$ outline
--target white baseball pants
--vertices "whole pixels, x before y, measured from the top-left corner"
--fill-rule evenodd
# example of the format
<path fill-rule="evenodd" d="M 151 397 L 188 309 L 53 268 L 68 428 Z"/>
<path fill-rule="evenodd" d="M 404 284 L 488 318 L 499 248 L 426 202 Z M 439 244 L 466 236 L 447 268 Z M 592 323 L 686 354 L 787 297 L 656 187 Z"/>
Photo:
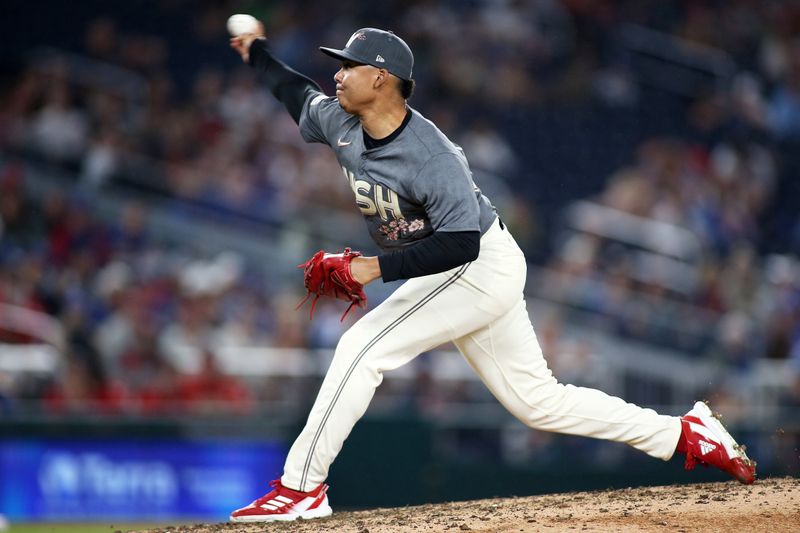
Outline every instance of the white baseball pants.
<path fill-rule="evenodd" d="M 281 481 L 284 486 L 306 492 L 326 480 L 329 469 L 354 425 L 366 410 L 386 371 L 400 367 L 422 353 L 452 340 L 472 367 L 495 396 L 511 413 L 528 426 L 541 430 L 624 442 L 654 457 L 667 461 L 673 455 L 681 432 L 679 418 L 660 415 L 597 390 L 558 383 L 547 366 L 528 315 L 522 292 L 526 274 L 526 261 L 512 236 L 496 222 L 482 237 L 479 257 L 473 262 L 442 273 L 410 279 L 381 304 L 363 317 L 343 335 L 304 428 L 289 451 Z"/>

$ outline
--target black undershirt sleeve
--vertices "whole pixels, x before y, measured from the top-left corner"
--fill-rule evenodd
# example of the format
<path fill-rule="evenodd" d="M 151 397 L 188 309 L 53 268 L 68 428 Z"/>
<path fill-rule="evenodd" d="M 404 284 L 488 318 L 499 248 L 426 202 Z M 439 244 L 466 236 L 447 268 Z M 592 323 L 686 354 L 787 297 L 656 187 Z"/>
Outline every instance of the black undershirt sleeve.
<path fill-rule="evenodd" d="M 312 80 L 294 70 L 272 55 L 268 48 L 266 38 L 253 40 L 249 50 L 249 64 L 263 73 L 266 84 L 277 99 L 283 103 L 295 122 L 299 124 L 300 117 L 306 100 L 313 92 L 321 92 L 320 87 Z"/>
<path fill-rule="evenodd" d="M 480 246 L 480 231 L 464 231 L 462 232 L 435 232 L 430 236 L 414 244 L 401 249 L 383 254 L 378 256 L 383 281 L 387 282 L 402 279 L 407 279 L 442 272 L 474 260 L 478 257 Z"/>

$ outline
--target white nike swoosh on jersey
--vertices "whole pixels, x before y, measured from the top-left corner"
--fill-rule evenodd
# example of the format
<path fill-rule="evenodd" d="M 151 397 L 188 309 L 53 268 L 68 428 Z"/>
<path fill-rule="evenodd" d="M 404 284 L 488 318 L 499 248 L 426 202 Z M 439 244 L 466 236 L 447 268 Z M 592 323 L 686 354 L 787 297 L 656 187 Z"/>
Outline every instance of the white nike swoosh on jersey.
<path fill-rule="evenodd" d="M 342 147 L 350 145 L 352 141 L 344 142 L 343 142 L 340 137 L 337 141 L 337 146 Z"/>

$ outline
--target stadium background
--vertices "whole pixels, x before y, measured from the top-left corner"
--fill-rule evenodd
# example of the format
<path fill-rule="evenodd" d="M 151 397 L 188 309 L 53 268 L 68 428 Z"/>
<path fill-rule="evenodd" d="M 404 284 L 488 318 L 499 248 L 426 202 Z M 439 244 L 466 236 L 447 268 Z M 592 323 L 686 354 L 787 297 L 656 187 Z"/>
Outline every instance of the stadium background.
<path fill-rule="evenodd" d="M 800 184 L 800 4 L 786 1 L 529 1 L 246 2 L 132 1 L 127 3 L 4 1 L 0 21 L 0 442 L 0 513 L 12 521 L 224 520 L 229 510 L 264 492 L 303 420 L 343 325 L 336 304 L 322 306 L 313 321 L 293 308 L 303 295 L 296 265 L 320 247 L 373 250 L 336 162 L 323 147 L 303 145 L 293 123 L 227 46 L 224 19 L 238 11 L 263 19 L 276 54 L 330 90 L 337 65 L 315 51 L 318 44 L 341 45 L 356 28 L 369 25 L 396 30 L 415 50 L 418 91 L 410 102 L 464 147 L 476 176 L 530 259 L 528 295 L 532 320 L 554 371 L 564 382 L 592 386 L 669 414 L 683 414 L 695 399 L 709 399 L 759 463 L 760 476 L 800 473 Z M 679 459 L 663 465 L 621 445 L 528 431 L 494 401 L 450 347 L 446 346 L 389 375 L 331 470 L 336 507 L 384 506 L 502 495 L 723 479 L 711 471 L 684 474 Z M 377 284 L 367 291 L 377 303 L 390 289 Z"/>

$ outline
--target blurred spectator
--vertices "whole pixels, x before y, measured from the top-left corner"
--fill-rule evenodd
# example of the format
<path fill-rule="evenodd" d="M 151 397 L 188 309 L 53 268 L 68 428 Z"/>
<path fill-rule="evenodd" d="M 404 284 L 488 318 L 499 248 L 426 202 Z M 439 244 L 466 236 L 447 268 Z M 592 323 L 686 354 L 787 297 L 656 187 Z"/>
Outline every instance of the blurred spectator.
<path fill-rule="evenodd" d="M 711 355 L 718 363 L 726 367 L 734 369 L 742 375 L 749 371 L 758 351 L 757 341 L 751 320 L 745 313 L 733 311 L 723 316 L 719 324 L 717 333 L 718 341 L 716 352 Z"/>
<path fill-rule="evenodd" d="M 486 121 L 476 121 L 461 137 L 461 144 L 470 162 L 470 166 L 474 169 L 497 173 L 501 175 L 512 175 L 517 169 L 518 163 L 517 158 L 508 142 Z"/>
<path fill-rule="evenodd" d="M 112 128 L 104 128 L 92 136 L 82 162 L 81 169 L 81 181 L 91 187 L 99 187 L 107 183 L 118 170 L 118 147 L 120 143 L 117 133 Z"/>
<path fill-rule="evenodd" d="M 10 414 L 13 407 L 14 390 L 13 389 L 13 379 L 10 373 L 4 371 L 0 371 L 0 415 L 6 416 Z"/>
<path fill-rule="evenodd" d="M 3 169 L 3 173 L 0 177 L 0 240 L 5 240 L 9 245 L 28 248 L 36 244 L 40 230 L 37 212 L 25 196 L 23 188 L 23 169 L 21 165 L 9 165 Z"/>
<path fill-rule="evenodd" d="M 214 355 L 207 351 L 203 355 L 199 372 L 191 375 L 183 375 L 178 378 L 177 384 L 177 398 L 181 405 L 182 410 L 205 414 L 233 413 L 238 414 L 247 414 L 253 407 L 252 395 L 247 387 L 238 380 L 230 376 L 220 373 Z"/>
<path fill-rule="evenodd" d="M 93 342 L 102 357 L 105 367 L 115 376 L 121 376 L 125 375 L 121 359 L 130 350 L 134 349 L 137 343 L 145 341 L 137 333 L 144 328 L 150 319 L 143 300 L 144 294 L 130 286 L 129 274 L 126 266 L 121 263 L 113 263 L 105 268 L 102 274 L 104 284 L 114 283 L 113 286 L 102 287 L 100 294 L 106 297 L 109 305 L 106 317 L 98 324 L 94 331 Z M 122 279 L 110 281 L 111 275 Z"/>
<path fill-rule="evenodd" d="M 786 71 L 783 80 L 777 85 L 769 104 L 769 116 L 772 127 L 778 136 L 782 138 L 797 140 L 800 136 L 800 42 L 795 39 L 787 45 Z"/>
<path fill-rule="evenodd" d="M 196 297 L 188 296 L 182 296 L 178 304 L 178 311 L 175 322 L 167 325 L 158 336 L 158 347 L 167 362 L 182 374 L 198 374 L 203 370 L 205 352 L 210 340 L 211 315 L 211 301 L 208 297 L 200 296 Z"/>
<path fill-rule="evenodd" d="M 47 409 L 53 412 L 67 414 L 82 414 L 103 415 L 114 414 L 122 412 L 126 401 L 126 392 L 116 383 L 112 385 L 104 380 L 102 376 L 96 373 L 85 360 L 76 358 L 67 358 L 61 379 L 53 385 L 51 389 L 45 392 L 43 399 Z"/>
<path fill-rule="evenodd" d="M 113 19 L 106 17 L 100 17 L 90 21 L 85 32 L 85 50 L 88 56 L 102 61 L 115 62 L 118 56 L 117 44 L 118 30 L 117 25 Z"/>
<path fill-rule="evenodd" d="M 89 133 L 89 120 L 84 111 L 75 106 L 69 86 L 65 80 L 56 78 L 51 83 L 46 93 L 44 106 L 32 117 L 28 135 L 30 146 L 48 159 L 73 165 L 77 164 L 86 146 Z"/>

